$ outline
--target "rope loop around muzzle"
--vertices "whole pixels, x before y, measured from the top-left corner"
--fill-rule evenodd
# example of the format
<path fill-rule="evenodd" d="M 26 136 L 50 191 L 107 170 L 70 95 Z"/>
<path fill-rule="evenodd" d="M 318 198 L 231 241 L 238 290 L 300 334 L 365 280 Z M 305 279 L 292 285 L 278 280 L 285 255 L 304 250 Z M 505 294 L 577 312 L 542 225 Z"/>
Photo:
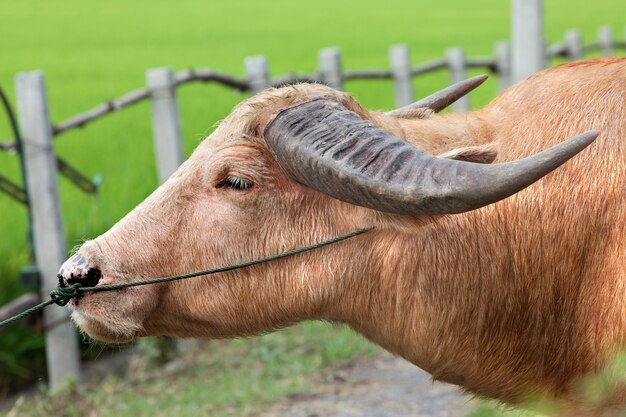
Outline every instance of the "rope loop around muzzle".
<path fill-rule="evenodd" d="M 207 275 L 239 269 L 299 254 L 339 242 L 365 233 L 374 229 L 372 228 L 364 228 L 326 240 L 317 242 L 306 246 L 286 251 L 275 255 L 244 262 L 238 264 L 220 267 L 207 270 L 153 279 L 143 280 L 117 284 L 103 285 L 90 287 L 84 286 L 79 283 L 75 283 L 70 286 L 65 285 L 62 279 L 60 279 L 58 288 L 50 292 L 50 299 L 39 304 L 21 313 L 6 320 L 0 322 L 0 328 L 5 327 L 33 313 L 37 312 L 50 305 L 55 304 L 62 307 L 67 305 L 71 299 L 79 298 L 88 292 L 100 292 L 118 290 L 138 286 L 161 283 Z"/>
<path fill-rule="evenodd" d="M 60 286 L 56 289 L 51 291 L 50 294 L 51 300 L 57 305 L 61 307 L 67 305 L 72 298 L 78 298 L 85 292 L 80 290 L 83 288 L 83 285 L 79 283 L 72 284 L 74 285 L 64 287 Z"/>

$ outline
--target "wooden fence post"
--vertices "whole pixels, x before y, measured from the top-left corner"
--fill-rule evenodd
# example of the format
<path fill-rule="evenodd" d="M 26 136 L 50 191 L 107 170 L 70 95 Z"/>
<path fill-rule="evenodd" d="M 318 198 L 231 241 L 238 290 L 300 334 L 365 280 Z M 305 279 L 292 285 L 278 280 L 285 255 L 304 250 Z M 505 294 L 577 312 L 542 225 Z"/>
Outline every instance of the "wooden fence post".
<path fill-rule="evenodd" d="M 508 41 L 501 41 L 496 43 L 494 47 L 495 62 L 496 66 L 496 71 L 499 77 L 499 91 L 501 92 L 507 88 L 511 85 L 511 76 L 510 49 Z"/>
<path fill-rule="evenodd" d="M 49 292 L 57 287 L 58 281 L 56 276 L 67 255 L 64 230 L 60 207 L 56 165 L 52 142 L 52 130 L 50 121 L 43 72 L 29 72 L 16 75 L 16 94 L 20 128 L 23 138 L 23 155 L 28 186 L 28 195 L 32 215 L 34 248 L 36 263 L 42 277 L 41 294 L 43 299 L 49 299 Z M 69 378 L 80 380 L 80 363 L 78 345 L 75 330 L 69 319 L 69 309 L 53 306 L 44 310 L 45 344 L 50 389 L 57 389 Z"/>
<path fill-rule="evenodd" d="M 175 88 L 174 73 L 169 67 L 147 70 L 146 77 L 151 96 L 152 112 L 152 123 L 159 183 L 165 182 L 178 168 L 184 159 L 182 139 Z"/>
<path fill-rule="evenodd" d="M 512 82 L 517 82 L 526 78 L 536 72 L 545 68 L 546 62 L 545 46 L 543 34 L 543 0 L 512 0 L 511 3 L 512 22 L 511 26 L 512 30 L 512 34 L 511 38 L 512 42 Z"/>
<path fill-rule="evenodd" d="M 244 63 L 248 81 L 250 85 L 250 92 L 252 96 L 265 89 L 269 86 L 269 64 L 264 56 L 259 55 L 259 56 L 246 57 Z"/>
<path fill-rule="evenodd" d="M 609 57 L 614 55 L 613 44 L 614 44 L 613 37 L 613 29 L 609 26 L 604 26 L 599 28 L 598 33 L 598 44 L 599 42 L 601 52 L 603 57 Z"/>
<path fill-rule="evenodd" d="M 341 61 L 341 53 L 339 48 L 334 47 L 332 48 L 325 48 L 320 50 L 318 54 L 319 70 L 321 77 L 321 81 L 325 84 L 337 90 L 343 90 L 342 68 Z"/>
<path fill-rule="evenodd" d="M 582 35 L 579 30 L 574 29 L 568 31 L 565 36 L 565 40 L 566 48 L 568 59 L 573 60 L 578 60 L 582 58 L 583 54 L 583 50 Z"/>
<path fill-rule="evenodd" d="M 159 182 L 162 185 L 178 168 L 184 162 L 184 155 L 181 130 L 176 95 L 176 87 L 174 73 L 170 68 L 149 69 L 146 74 L 147 83 L 150 90 L 152 109 L 152 124 Z M 194 339 L 177 339 L 164 337 L 163 343 L 157 343 L 163 357 L 170 357 L 174 352 L 168 351 L 168 347 L 174 347 L 179 354 L 183 354 L 197 347 L 199 342 Z"/>
<path fill-rule="evenodd" d="M 394 82 L 395 105 L 398 108 L 411 104 L 414 100 L 413 83 L 412 84 L 411 68 L 410 51 L 407 45 L 401 44 L 391 46 L 389 52 L 389 57 L 392 77 Z"/>
<path fill-rule="evenodd" d="M 450 84 L 453 84 L 462 81 L 467 78 L 466 75 L 466 62 L 464 50 L 460 47 L 453 47 L 447 49 L 445 53 L 445 59 L 450 75 Z M 470 103 L 469 96 L 466 95 L 455 102 L 452 105 L 453 110 L 458 112 L 469 111 L 470 109 Z"/>

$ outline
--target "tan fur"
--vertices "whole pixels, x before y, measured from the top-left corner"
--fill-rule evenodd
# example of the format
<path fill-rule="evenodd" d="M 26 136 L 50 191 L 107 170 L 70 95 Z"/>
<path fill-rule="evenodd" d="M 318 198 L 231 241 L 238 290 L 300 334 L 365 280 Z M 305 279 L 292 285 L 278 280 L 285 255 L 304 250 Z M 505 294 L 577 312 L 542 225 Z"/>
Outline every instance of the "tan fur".
<path fill-rule="evenodd" d="M 153 287 L 87 295 L 73 306 L 75 321 L 94 338 L 118 342 L 145 335 L 229 337 L 261 333 L 312 318 L 346 323 L 375 342 L 432 373 L 432 377 L 457 384 L 471 392 L 518 404 L 530 396 L 552 399 L 585 415 L 613 415 L 615 405 L 626 405 L 626 391 L 614 387 L 607 407 L 581 405 L 580 377 L 598 372 L 615 352 L 626 347 L 626 59 L 601 59 L 563 65 L 543 72 L 507 90 L 484 109 L 466 114 L 451 114 L 414 119 L 393 119 L 381 113 L 369 113 L 347 95 L 316 84 L 269 90 L 240 104 L 169 180 L 110 231 L 83 246 L 79 252 L 104 274 L 103 283 L 128 281 L 192 271 L 261 257 L 367 226 L 376 226 L 377 230 L 331 247 L 243 270 Z M 262 129 L 278 110 L 319 96 L 337 100 L 360 115 L 432 154 L 488 144 L 491 151 L 497 147 L 497 162 L 520 159 L 592 128 L 602 133 L 595 143 L 556 171 L 512 197 L 482 209 L 460 215 L 423 218 L 390 215 L 346 204 L 290 181 L 281 174 L 262 138 Z M 227 175 L 236 175 L 254 182 L 251 190 L 238 191 L 215 188 Z"/>

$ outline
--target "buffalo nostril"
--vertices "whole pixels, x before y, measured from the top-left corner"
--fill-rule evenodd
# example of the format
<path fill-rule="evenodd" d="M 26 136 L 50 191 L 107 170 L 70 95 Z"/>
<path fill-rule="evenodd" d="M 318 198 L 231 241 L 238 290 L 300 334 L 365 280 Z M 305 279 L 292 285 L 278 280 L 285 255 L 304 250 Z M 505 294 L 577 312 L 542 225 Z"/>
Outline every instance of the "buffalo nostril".
<path fill-rule="evenodd" d="M 97 285 L 102 276 L 101 271 L 97 268 L 92 268 L 90 267 L 85 274 L 83 271 L 74 273 L 74 272 L 70 273 L 69 277 L 66 277 L 66 281 L 68 285 L 72 285 L 76 283 L 80 283 L 83 287 L 93 287 Z"/>

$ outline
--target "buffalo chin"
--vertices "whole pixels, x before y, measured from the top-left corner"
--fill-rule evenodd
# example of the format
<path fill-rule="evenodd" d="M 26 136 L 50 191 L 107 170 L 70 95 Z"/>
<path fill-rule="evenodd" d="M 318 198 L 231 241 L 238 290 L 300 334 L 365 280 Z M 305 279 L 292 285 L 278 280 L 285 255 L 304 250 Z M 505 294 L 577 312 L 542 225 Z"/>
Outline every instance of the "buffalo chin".
<path fill-rule="evenodd" d="M 127 321 L 116 321 L 108 324 L 108 320 L 97 319 L 85 314 L 80 311 L 74 310 L 72 313 L 72 319 L 80 330 L 94 340 L 108 344 L 126 344 L 137 338 L 141 330 L 141 326 Z"/>

